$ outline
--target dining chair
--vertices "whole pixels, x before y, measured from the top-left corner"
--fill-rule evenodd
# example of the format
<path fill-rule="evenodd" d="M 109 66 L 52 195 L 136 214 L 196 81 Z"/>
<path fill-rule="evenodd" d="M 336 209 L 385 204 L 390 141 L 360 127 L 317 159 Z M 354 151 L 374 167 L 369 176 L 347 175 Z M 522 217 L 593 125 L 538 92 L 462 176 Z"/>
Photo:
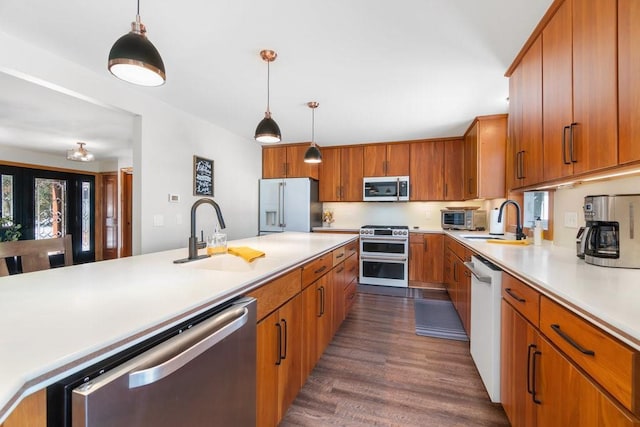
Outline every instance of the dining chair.
<path fill-rule="evenodd" d="M 51 268 L 49 255 L 64 254 L 64 265 L 69 266 L 73 265 L 72 243 L 71 236 L 68 234 L 61 238 L 57 238 L 36 240 L 23 240 L 4 242 L 0 242 L 0 277 L 10 275 L 6 263 L 6 258 L 15 257 L 21 257 L 22 273 L 37 271 Z"/>

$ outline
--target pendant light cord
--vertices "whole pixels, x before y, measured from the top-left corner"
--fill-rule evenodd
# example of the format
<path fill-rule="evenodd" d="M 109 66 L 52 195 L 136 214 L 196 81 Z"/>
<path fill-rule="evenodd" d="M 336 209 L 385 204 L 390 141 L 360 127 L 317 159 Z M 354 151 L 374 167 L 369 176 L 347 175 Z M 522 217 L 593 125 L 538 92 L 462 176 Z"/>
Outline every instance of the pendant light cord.
<path fill-rule="evenodd" d="M 312 135 L 311 142 L 312 146 L 315 146 L 315 139 L 314 135 L 315 123 L 314 116 L 315 118 L 315 108 L 312 108 Z"/>
<path fill-rule="evenodd" d="M 137 14 L 139 17 L 140 4 L 140 0 L 137 0 Z"/>
<path fill-rule="evenodd" d="M 268 69 L 267 89 L 267 113 L 271 114 L 270 113 L 270 61 L 267 61 Z"/>

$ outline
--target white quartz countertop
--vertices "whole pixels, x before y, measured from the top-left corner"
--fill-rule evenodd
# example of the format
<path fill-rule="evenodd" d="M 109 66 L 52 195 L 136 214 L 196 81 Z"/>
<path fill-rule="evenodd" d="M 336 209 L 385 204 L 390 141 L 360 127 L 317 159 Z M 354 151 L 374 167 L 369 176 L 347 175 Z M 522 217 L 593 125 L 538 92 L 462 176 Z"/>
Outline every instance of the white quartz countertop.
<path fill-rule="evenodd" d="M 241 258 L 226 254 L 184 264 L 174 264 L 173 260 L 186 257 L 187 248 L 0 278 L 0 416 L 0 424 L 23 397 L 73 373 L 171 327 L 192 316 L 249 290 L 324 253 L 355 239 L 356 235 L 342 234 L 286 232 L 228 242 L 230 246 L 246 246 L 266 252 L 266 256 L 248 263 Z"/>
<path fill-rule="evenodd" d="M 452 237 L 499 266 L 504 270 L 532 285 L 541 292 L 614 335 L 635 349 L 640 350 L 640 269 L 609 268 L 591 265 L 576 256 L 575 250 L 556 246 L 546 240 L 539 247 L 532 244 L 526 246 L 490 243 L 483 240 L 466 239 L 459 236 L 465 234 L 474 234 L 469 232 L 446 232 Z"/>

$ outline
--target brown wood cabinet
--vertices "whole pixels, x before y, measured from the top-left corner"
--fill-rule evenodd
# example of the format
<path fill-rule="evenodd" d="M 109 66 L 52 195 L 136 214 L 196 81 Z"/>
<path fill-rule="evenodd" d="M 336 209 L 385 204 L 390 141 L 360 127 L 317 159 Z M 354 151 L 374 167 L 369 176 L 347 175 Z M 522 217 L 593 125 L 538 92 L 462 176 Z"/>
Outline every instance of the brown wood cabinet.
<path fill-rule="evenodd" d="M 301 374 L 302 370 L 302 309 L 301 302 L 302 298 L 299 294 L 257 324 L 257 424 L 261 426 L 273 426 L 277 425 L 294 399 L 302 384 Z"/>
<path fill-rule="evenodd" d="M 31 427 L 47 427 L 47 418 L 46 411 L 47 407 L 46 398 L 46 390 L 42 389 L 33 393 L 21 401 L 0 427 L 22 427 L 26 426 Z"/>
<path fill-rule="evenodd" d="M 449 236 L 444 236 L 444 283 L 453 304 L 459 316 L 466 333 L 470 335 L 471 323 L 471 318 L 470 314 L 471 304 L 471 278 L 469 270 L 464 266 L 464 262 L 470 260 L 472 252 Z"/>
<path fill-rule="evenodd" d="M 342 201 L 362 201 L 363 195 L 363 146 L 347 146 L 341 147 L 322 148 L 323 159 L 319 169 L 319 197 L 321 202 Z"/>
<path fill-rule="evenodd" d="M 543 98 L 544 180 L 547 181 L 615 166 L 618 162 L 617 35 L 617 0 L 566 0 L 561 5 L 542 32 Z"/>
<path fill-rule="evenodd" d="M 505 198 L 505 161 L 507 130 L 507 114 L 476 117 L 464 136 L 464 199 L 491 198 Z"/>
<path fill-rule="evenodd" d="M 410 233 L 409 264 L 409 282 L 411 287 L 423 287 L 429 284 L 441 284 L 444 280 L 443 267 L 444 269 L 444 235 L 437 233 Z"/>
<path fill-rule="evenodd" d="M 638 352 L 628 348 L 605 333 L 510 275 L 503 273 L 502 294 L 501 353 L 501 400 L 506 413 L 513 426 L 638 426 L 640 421 L 631 411 L 638 413 L 636 392 L 633 387 L 637 384 L 637 374 Z M 584 344 L 586 353 L 576 349 Z M 594 354 L 587 353 L 595 348 Z"/>
<path fill-rule="evenodd" d="M 326 274 L 304 289 L 302 294 L 303 306 L 303 350 L 302 379 L 305 380 L 319 359 L 332 336 L 333 329 L 332 316 L 333 311 L 332 302 L 332 285 L 331 274 Z"/>
<path fill-rule="evenodd" d="M 409 171 L 410 147 L 408 143 L 395 143 L 393 144 L 369 144 L 364 146 L 364 158 L 368 160 L 364 164 L 364 177 L 393 176 L 409 176 Z"/>
<path fill-rule="evenodd" d="M 533 185 L 543 181 L 543 152 L 542 129 L 542 37 L 538 37 L 524 56 L 518 67 L 511 76 L 510 83 L 509 116 L 508 120 L 509 134 L 507 161 L 507 185 L 509 190 Z"/>
<path fill-rule="evenodd" d="M 444 141 L 430 140 L 430 141 L 410 143 L 410 201 L 417 201 L 444 200 Z"/>
<path fill-rule="evenodd" d="M 464 200 L 464 139 L 449 139 L 444 141 L 444 200 L 451 201 L 460 200 Z"/>
<path fill-rule="evenodd" d="M 618 0 L 618 84 L 619 106 L 619 164 L 625 164 L 631 162 L 640 161 L 640 119 L 640 74 L 640 30 L 640 3 L 635 0 Z"/>
<path fill-rule="evenodd" d="M 310 164 L 304 162 L 304 155 L 310 144 L 306 144 L 287 145 L 281 146 L 264 146 L 262 149 L 263 171 L 262 178 L 284 178 L 307 177 L 319 179 L 318 164 Z"/>

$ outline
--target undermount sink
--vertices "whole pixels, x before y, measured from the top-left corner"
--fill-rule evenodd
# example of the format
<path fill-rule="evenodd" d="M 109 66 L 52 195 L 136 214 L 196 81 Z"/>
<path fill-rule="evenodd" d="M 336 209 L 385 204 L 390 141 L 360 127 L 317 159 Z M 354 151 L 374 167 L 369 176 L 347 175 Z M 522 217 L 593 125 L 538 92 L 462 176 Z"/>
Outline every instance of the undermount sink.
<path fill-rule="evenodd" d="M 491 239 L 502 240 L 506 240 L 504 239 L 506 238 L 495 235 L 485 234 L 464 234 L 459 236 L 466 239 L 479 239 L 484 240 Z"/>

